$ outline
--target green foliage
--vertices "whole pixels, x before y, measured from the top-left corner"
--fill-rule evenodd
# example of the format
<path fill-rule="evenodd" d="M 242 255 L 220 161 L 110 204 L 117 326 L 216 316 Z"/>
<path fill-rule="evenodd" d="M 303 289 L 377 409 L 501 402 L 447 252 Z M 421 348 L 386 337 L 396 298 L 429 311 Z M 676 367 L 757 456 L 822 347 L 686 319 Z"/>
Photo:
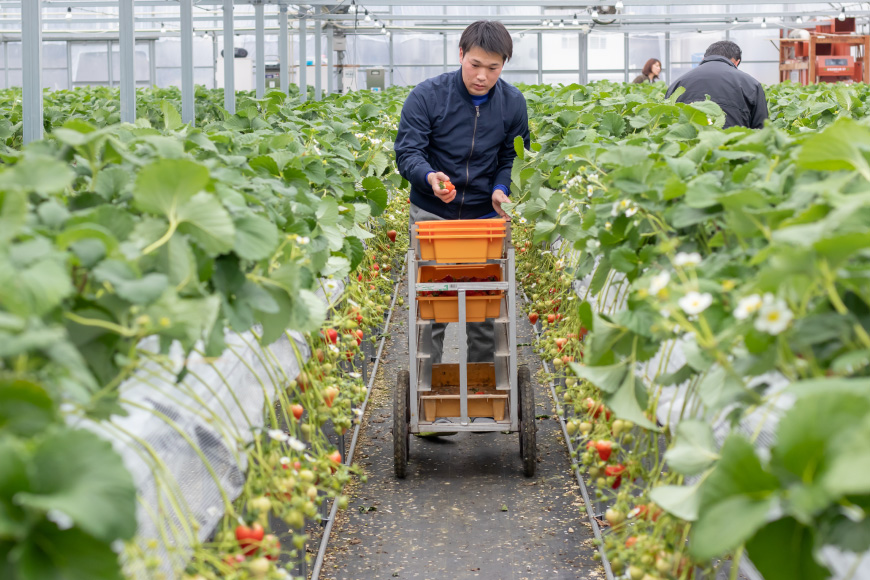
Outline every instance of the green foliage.
<path fill-rule="evenodd" d="M 0 91 L 0 135 L 3 160 L 0 178 L 0 576 L 14 578 L 120 578 L 116 548 L 136 532 L 135 491 L 130 477 L 111 445 L 90 432 L 66 427 L 71 418 L 101 421 L 118 412 L 118 386 L 142 365 L 137 347 L 147 337 L 157 337 L 164 353 L 176 342 L 188 356 L 198 344 L 210 357 L 222 354 L 224 330 L 255 331 L 267 345 L 289 330 L 316 333 L 331 314 L 316 293 L 323 278 L 343 279 L 368 258 L 365 245 L 387 222 L 381 217 L 401 180 L 396 174 L 390 148 L 403 89 L 376 95 L 364 93 L 303 104 L 296 98 L 274 93 L 260 101 L 240 94 L 236 116 L 221 109 L 222 91 L 197 90 L 197 128 L 182 123 L 177 89 L 139 91 L 137 123 L 120 125 L 117 90 L 95 88 L 46 94 L 46 139 L 21 148 L 20 95 L 15 91 Z"/>
<path fill-rule="evenodd" d="M 513 210 L 519 219 L 535 223 L 527 234 L 535 242 L 565 239 L 557 262 L 584 279 L 582 263 L 596 262 L 583 303 L 595 305 L 580 312 L 587 334 L 582 343 L 583 366 L 571 365 L 584 398 L 592 393 L 619 418 L 650 429 L 660 385 L 683 385 L 684 409 L 669 409 L 671 419 L 679 422 L 664 460 L 655 464 L 637 492 L 652 499 L 674 516 L 691 522 L 688 550 L 676 540 L 673 548 L 700 562 L 732 554 L 744 546 L 768 579 L 824 577 L 825 570 L 812 557 L 825 544 L 856 551 L 867 550 L 866 507 L 870 501 L 870 457 L 867 396 L 870 373 L 870 163 L 870 134 L 864 121 L 868 87 L 862 85 L 776 86 L 767 88 L 772 120 L 762 130 L 721 129 L 722 113 L 712 101 L 688 105 L 664 100 L 663 87 L 598 83 L 592 86 L 525 87 L 535 144 L 513 167 Z M 782 416 L 769 457 L 758 457 L 751 442 L 733 432 L 719 450 L 707 422 L 685 421 L 685 414 L 698 414 L 739 424 L 745 414 L 774 406 L 781 394 L 768 387 L 768 372 L 795 382 L 796 404 Z M 658 352 L 668 354 L 678 340 L 687 363 L 669 376 L 654 368 L 641 381 L 634 371 Z M 660 456 L 626 450 L 618 461 L 655 461 Z M 540 256 L 528 275 L 552 268 L 558 257 Z M 612 311 L 602 311 L 605 298 L 619 296 Z M 609 438 L 608 426 L 592 431 Z M 682 484 L 685 477 L 698 477 L 691 486 Z M 804 555 L 786 562 L 788 553 Z"/>

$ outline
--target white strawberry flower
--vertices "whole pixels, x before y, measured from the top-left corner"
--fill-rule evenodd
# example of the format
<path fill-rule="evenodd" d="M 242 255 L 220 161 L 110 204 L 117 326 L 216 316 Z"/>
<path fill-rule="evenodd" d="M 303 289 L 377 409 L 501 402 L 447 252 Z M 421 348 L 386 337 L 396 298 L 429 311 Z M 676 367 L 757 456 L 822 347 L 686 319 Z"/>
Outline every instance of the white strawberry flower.
<path fill-rule="evenodd" d="M 633 207 L 628 208 L 625 212 L 626 217 L 631 217 L 637 213 L 638 209 L 636 206 L 631 206 Z"/>
<path fill-rule="evenodd" d="M 304 451 L 307 447 L 305 443 L 300 440 L 292 436 L 288 438 L 288 446 L 295 451 L 300 452 Z"/>
<path fill-rule="evenodd" d="M 656 296 L 665 288 L 666 288 L 671 278 L 669 272 L 664 271 L 652 277 L 650 282 L 649 291 L 650 295 Z"/>
<path fill-rule="evenodd" d="M 766 295 L 754 324 L 755 328 L 759 331 L 773 335 L 777 335 L 783 332 L 789 325 L 794 316 L 784 301 L 780 299 L 774 299 L 772 295 Z"/>
<path fill-rule="evenodd" d="M 280 465 L 285 467 L 290 465 L 291 464 L 291 460 L 288 456 L 284 456 L 279 459 L 279 461 Z"/>
<path fill-rule="evenodd" d="M 75 521 L 68 514 L 58 509 L 49 509 L 46 513 L 46 518 L 56 524 L 59 530 L 67 530 L 73 527 Z"/>
<path fill-rule="evenodd" d="M 288 441 L 289 435 L 282 430 L 278 429 L 270 429 L 267 433 L 271 439 L 282 442 Z"/>
<path fill-rule="evenodd" d="M 674 264 L 679 267 L 691 267 L 700 264 L 702 259 L 700 254 L 696 252 L 689 253 L 681 252 L 676 255 L 674 260 Z"/>
<path fill-rule="evenodd" d="M 696 291 L 691 291 L 681 298 L 679 299 L 678 304 L 686 314 L 692 316 L 700 314 L 712 304 L 713 298 L 711 294 L 707 293 L 700 293 Z"/>
<path fill-rule="evenodd" d="M 521 224 L 523 224 L 527 223 L 527 219 L 523 217 L 522 216 L 519 220 L 520 225 Z"/>
<path fill-rule="evenodd" d="M 743 298 L 739 301 L 736 309 L 735 309 L 733 314 L 736 319 L 740 320 L 744 320 L 759 311 L 763 303 L 762 299 L 757 293 Z"/>

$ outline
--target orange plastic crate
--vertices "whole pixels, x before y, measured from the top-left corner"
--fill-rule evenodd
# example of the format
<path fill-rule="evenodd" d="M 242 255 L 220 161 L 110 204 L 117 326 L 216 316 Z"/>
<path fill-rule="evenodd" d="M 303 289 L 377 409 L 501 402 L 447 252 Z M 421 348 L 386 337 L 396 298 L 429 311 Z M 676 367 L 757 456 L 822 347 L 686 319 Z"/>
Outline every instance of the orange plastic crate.
<path fill-rule="evenodd" d="M 421 259 L 443 263 L 479 263 L 491 259 L 502 259 L 506 234 L 506 221 L 499 219 L 486 219 L 484 220 L 454 220 L 417 222 L 417 235 L 420 245 Z"/>
<path fill-rule="evenodd" d="M 417 283 L 439 282 L 449 274 L 457 280 L 463 277 L 470 277 L 487 278 L 494 275 L 498 281 L 503 281 L 502 268 L 498 263 L 472 266 L 421 266 L 418 270 Z M 432 320 L 441 323 L 459 322 L 459 296 L 421 296 L 417 294 L 419 317 L 424 320 Z M 499 317 L 502 298 L 504 294 L 501 290 L 497 295 L 475 296 L 466 296 L 466 322 L 482 322 L 489 318 Z"/>

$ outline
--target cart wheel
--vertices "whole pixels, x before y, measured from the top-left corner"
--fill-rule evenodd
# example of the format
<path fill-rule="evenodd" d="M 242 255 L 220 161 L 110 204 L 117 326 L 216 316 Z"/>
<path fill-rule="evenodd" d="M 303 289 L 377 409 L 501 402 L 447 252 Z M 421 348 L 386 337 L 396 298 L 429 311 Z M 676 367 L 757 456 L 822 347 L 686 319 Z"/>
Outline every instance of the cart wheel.
<path fill-rule="evenodd" d="M 396 387 L 394 391 L 393 404 L 393 427 L 394 453 L 394 470 L 397 478 L 404 478 L 406 475 L 409 452 L 410 438 L 409 434 L 410 412 L 410 376 L 409 371 L 400 371 L 398 374 Z"/>
<path fill-rule="evenodd" d="M 523 464 L 523 472 L 526 477 L 531 477 L 535 475 L 537 461 L 536 442 L 536 432 L 534 392 L 529 370 L 527 366 L 523 365 L 518 368 L 519 418 L 519 429 L 520 453 Z"/>

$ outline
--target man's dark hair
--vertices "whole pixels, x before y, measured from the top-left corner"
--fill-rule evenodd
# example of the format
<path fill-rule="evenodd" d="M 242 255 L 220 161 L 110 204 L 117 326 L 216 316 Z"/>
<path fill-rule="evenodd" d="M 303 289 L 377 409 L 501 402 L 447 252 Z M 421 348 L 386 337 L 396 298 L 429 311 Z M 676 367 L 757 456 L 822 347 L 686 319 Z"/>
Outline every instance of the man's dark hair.
<path fill-rule="evenodd" d="M 705 52 L 705 58 L 711 56 L 722 56 L 726 58 L 738 61 L 742 61 L 742 52 L 739 46 L 734 42 L 725 40 L 716 42 L 710 45 Z"/>
<path fill-rule="evenodd" d="M 481 20 L 473 23 L 464 30 L 461 36 L 459 46 L 462 51 L 466 53 L 473 48 L 478 47 L 487 52 L 501 55 L 506 63 L 512 56 L 512 39 L 509 33 L 502 23 L 495 21 Z"/>

